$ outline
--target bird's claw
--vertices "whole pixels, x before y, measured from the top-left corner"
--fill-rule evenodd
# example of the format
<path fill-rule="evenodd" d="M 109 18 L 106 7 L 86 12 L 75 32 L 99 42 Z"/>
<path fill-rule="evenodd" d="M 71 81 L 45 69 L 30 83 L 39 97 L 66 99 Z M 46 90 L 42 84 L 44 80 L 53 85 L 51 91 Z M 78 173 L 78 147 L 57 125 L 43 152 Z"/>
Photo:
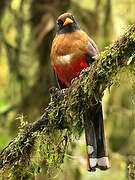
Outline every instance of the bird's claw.
<path fill-rule="evenodd" d="M 84 68 L 80 73 L 81 74 L 85 74 L 83 73 L 88 74 L 89 70 L 88 68 Z"/>
<path fill-rule="evenodd" d="M 77 79 L 79 78 L 77 77 L 76 77 L 71 80 L 71 84 Z"/>

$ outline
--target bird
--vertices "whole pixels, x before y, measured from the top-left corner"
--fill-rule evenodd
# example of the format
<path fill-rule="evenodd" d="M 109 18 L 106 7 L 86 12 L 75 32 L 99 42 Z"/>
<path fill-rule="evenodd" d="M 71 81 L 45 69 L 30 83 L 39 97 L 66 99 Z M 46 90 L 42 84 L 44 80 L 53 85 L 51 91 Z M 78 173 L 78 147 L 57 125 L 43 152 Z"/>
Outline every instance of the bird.
<path fill-rule="evenodd" d="M 99 55 L 99 51 L 96 44 L 80 27 L 74 17 L 71 13 L 66 12 L 58 17 L 57 21 L 57 31 L 55 36 L 52 42 L 51 51 L 51 63 L 54 69 L 54 70 L 59 88 L 62 89 L 69 88 L 73 79 L 79 77 L 80 73 L 88 67 L 93 65 L 95 62 L 95 56 Z M 104 130 L 104 126 L 102 108 L 102 102 L 98 101 L 94 106 L 89 108 L 84 114 L 84 127 L 85 131 L 86 147 L 87 167 L 88 171 L 94 171 L 98 168 L 101 170 L 106 170 L 110 168 L 107 150 L 106 146 L 106 142 Z"/>

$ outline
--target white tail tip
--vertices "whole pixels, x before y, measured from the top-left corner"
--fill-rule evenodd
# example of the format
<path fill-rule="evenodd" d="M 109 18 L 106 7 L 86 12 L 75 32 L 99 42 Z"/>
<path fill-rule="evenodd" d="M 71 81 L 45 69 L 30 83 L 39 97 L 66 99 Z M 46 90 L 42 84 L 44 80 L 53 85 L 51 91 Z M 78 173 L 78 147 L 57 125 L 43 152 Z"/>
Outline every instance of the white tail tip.
<path fill-rule="evenodd" d="M 110 168 L 109 161 L 108 157 L 102 157 L 100 158 L 89 158 L 90 168 L 91 171 L 95 170 L 93 171 L 97 170 L 95 169 L 98 168 L 102 170 L 106 170 Z"/>

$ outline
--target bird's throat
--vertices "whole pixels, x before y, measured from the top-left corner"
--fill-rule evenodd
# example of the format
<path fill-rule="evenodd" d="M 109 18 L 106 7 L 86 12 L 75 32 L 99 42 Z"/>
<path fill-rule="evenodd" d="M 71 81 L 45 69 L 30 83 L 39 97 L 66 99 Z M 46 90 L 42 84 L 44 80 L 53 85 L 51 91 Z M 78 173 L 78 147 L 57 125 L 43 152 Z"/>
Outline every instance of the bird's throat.
<path fill-rule="evenodd" d="M 66 34 L 74 32 L 81 29 L 79 27 L 77 24 L 73 23 L 74 24 L 69 24 L 63 27 L 58 29 L 57 34 Z"/>

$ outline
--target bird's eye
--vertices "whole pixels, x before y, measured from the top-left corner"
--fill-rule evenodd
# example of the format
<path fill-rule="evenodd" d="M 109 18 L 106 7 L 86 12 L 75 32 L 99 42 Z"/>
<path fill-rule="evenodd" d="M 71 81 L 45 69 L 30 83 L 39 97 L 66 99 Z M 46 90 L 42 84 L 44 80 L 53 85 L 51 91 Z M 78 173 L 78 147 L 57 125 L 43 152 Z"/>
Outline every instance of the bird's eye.
<path fill-rule="evenodd" d="M 59 27 L 63 26 L 63 21 L 59 19 L 57 22 L 58 26 L 61 26 Z"/>
<path fill-rule="evenodd" d="M 74 20 L 74 16 L 72 16 L 72 20 Z"/>

